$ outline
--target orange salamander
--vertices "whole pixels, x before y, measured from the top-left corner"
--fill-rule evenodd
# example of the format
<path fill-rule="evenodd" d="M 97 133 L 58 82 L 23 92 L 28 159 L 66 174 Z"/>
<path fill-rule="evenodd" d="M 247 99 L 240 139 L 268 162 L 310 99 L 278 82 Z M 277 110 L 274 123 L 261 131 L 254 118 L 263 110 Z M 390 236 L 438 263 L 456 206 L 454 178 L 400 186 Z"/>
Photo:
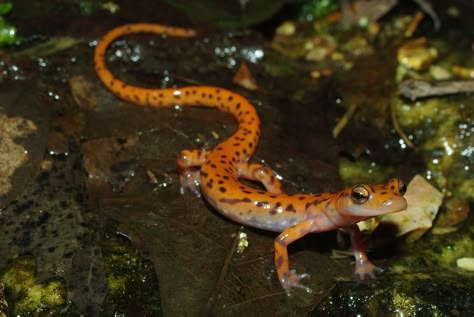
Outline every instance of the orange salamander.
<path fill-rule="evenodd" d="M 297 274 L 289 269 L 287 245 L 311 232 L 322 232 L 342 228 L 349 232 L 356 262 L 355 273 L 362 279 L 368 276 L 372 277 L 379 269 L 368 260 L 360 232 L 356 223 L 375 216 L 406 210 L 407 204 L 404 195 L 406 187 L 400 179 L 392 179 L 385 184 L 373 185 L 359 185 L 334 193 L 304 194 L 285 194 L 277 177 L 270 169 L 260 164 L 248 162 L 256 149 L 260 134 L 260 120 L 255 108 L 246 98 L 229 90 L 210 86 L 191 86 L 179 88 L 155 89 L 143 88 L 130 85 L 116 78 L 107 67 L 105 59 L 107 47 L 116 39 L 129 34 L 142 33 L 164 34 L 180 37 L 192 37 L 197 33 L 193 30 L 154 24 L 137 23 L 120 26 L 108 32 L 97 44 L 94 56 L 95 68 L 98 76 L 106 87 L 120 98 L 138 105 L 155 107 L 186 106 L 201 106 L 214 108 L 232 114 L 238 122 L 238 128 L 233 135 L 219 144 L 212 150 L 183 150 L 178 157 L 177 164 L 180 172 L 181 192 L 186 187 L 199 196 L 201 192 L 206 200 L 218 211 L 225 216 L 241 224 L 266 230 L 281 232 L 274 242 L 275 254 L 274 258 L 278 278 L 284 290 L 289 294 L 292 287 L 302 288 L 309 292 L 310 288 L 300 283 L 300 279 L 308 277 L 308 274 Z M 249 186 L 239 181 L 240 178 L 260 182 L 266 191 Z"/>

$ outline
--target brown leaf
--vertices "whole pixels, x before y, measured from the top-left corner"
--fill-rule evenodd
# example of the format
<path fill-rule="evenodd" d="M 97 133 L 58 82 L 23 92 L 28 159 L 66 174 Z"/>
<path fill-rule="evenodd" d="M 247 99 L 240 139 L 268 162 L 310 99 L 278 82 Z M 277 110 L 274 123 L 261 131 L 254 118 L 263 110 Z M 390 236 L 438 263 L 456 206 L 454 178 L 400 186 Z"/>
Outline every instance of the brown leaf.
<path fill-rule="evenodd" d="M 254 77 L 252 75 L 250 71 L 250 70 L 245 62 L 242 62 L 239 67 L 233 78 L 233 83 L 240 85 L 240 86 L 249 90 L 258 90 L 259 88 Z"/>

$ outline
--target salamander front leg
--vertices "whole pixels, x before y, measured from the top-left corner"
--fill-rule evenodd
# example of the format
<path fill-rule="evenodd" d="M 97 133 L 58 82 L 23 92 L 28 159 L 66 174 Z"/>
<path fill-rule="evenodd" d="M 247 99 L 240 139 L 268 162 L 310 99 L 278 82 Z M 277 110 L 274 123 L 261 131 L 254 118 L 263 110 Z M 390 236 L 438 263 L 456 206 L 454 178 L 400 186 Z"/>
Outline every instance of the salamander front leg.
<path fill-rule="evenodd" d="M 313 231 L 313 220 L 305 220 L 284 230 L 274 241 L 275 253 L 275 264 L 279 280 L 288 297 L 290 294 L 290 289 L 293 287 L 302 288 L 308 292 L 312 292 L 312 289 L 300 283 L 301 279 L 309 277 L 310 275 L 305 273 L 303 274 L 296 274 L 296 272 L 289 270 L 289 261 L 288 257 L 287 246 L 294 241 Z"/>
<path fill-rule="evenodd" d="M 199 187 L 200 187 L 200 171 L 199 169 L 202 164 L 205 163 L 210 152 L 206 150 L 184 150 L 180 152 L 177 161 L 178 168 L 180 175 L 180 190 L 181 194 L 184 194 L 185 189 L 188 189 L 197 196 L 200 197 L 201 195 Z"/>
<path fill-rule="evenodd" d="M 370 262 L 367 257 L 366 252 L 361 233 L 357 225 L 355 224 L 345 229 L 349 231 L 356 264 L 355 274 L 363 281 L 366 277 L 374 278 L 376 273 L 384 271 Z"/>
<path fill-rule="evenodd" d="M 282 193 L 282 187 L 281 183 L 273 171 L 265 166 L 257 163 L 240 163 L 237 167 L 239 172 L 239 176 L 246 179 L 260 182 L 265 188 L 268 192 L 273 193 Z"/>

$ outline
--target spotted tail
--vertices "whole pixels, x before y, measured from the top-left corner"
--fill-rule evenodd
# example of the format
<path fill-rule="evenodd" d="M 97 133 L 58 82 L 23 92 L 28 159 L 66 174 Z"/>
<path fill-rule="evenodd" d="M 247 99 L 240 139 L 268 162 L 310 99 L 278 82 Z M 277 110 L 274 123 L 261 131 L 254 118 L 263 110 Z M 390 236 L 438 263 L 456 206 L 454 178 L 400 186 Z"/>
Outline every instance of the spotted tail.
<path fill-rule="evenodd" d="M 122 36 L 138 33 L 145 33 L 164 34 L 177 37 L 192 37 L 196 35 L 195 30 L 152 24 L 139 23 L 137 24 L 129 24 L 117 27 L 108 32 L 99 42 L 96 47 L 94 56 L 95 68 L 99 78 L 107 88 L 120 98 L 135 104 L 145 106 L 162 107 L 166 107 L 178 105 L 183 106 L 202 106 L 216 108 L 221 111 L 232 114 L 236 119 L 239 124 L 239 130 L 233 135 L 253 135 L 254 147 L 258 141 L 260 120 L 256 111 L 252 104 L 245 98 L 238 94 L 228 90 L 216 87 L 208 86 L 191 86 L 180 88 L 169 88 L 165 89 L 151 88 L 146 88 L 130 85 L 115 77 L 108 68 L 106 64 L 106 50 L 111 43 Z"/>

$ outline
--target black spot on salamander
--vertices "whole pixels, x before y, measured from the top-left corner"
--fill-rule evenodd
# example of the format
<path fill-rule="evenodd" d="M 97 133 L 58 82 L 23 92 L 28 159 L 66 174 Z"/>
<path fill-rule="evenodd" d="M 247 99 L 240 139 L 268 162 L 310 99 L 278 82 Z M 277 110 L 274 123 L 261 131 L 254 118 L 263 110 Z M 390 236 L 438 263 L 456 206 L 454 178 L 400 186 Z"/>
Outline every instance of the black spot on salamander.
<path fill-rule="evenodd" d="M 209 165 L 213 168 L 216 168 L 216 165 L 214 164 Z"/>
<path fill-rule="evenodd" d="M 238 187 L 242 190 L 247 188 L 246 187 L 242 185 Z"/>
<path fill-rule="evenodd" d="M 284 260 L 283 256 L 279 255 L 275 260 L 275 264 L 277 268 L 283 266 L 284 262 Z"/>
<path fill-rule="evenodd" d="M 219 191 L 223 193 L 224 193 L 228 190 L 224 187 L 219 187 Z"/>
<path fill-rule="evenodd" d="M 228 99 L 228 101 L 232 101 L 233 100 L 233 96 L 229 96 Z"/>
<path fill-rule="evenodd" d="M 248 190 L 242 190 L 243 193 L 247 194 L 251 194 L 252 192 Z"/>
<path fill-rule="evenodd" d="M 194 95 L 198 94 L 197 93 L 197 92 L 194 88 L 192 91 L 193 96 Z"/>
<path fill-rule="evenodd" d="M 303 200 L 307 197 L 303 196 L 300 196 L 299 195 L 298 200 Z"/>
<path fill-rule="evenodd" d="M 269 195 L 270 198 L 276 198 L 278 196 L 274 195 Z"/>
<path fill-rule="evenodd" d="M 294 206 L 292 206 L 294 205 L 290 203 L 285 209 L 286 212 L 296 212 L 296 210 Z"/>
<path fill-rule="evenodd" d="M 376 190 L 375 186 L 370 186 L 371 191 L 374 193 L 376 193 Z"/>
<path fill-rule="evenodd" d="M 135 100 L 135 101 L 139 102 L 140 101 L 140 97 L 137 95 L 133 95 L 133 97 Z"/>
<path fill-rule="evenodd" d="M 279 202 L 278 201 L 275 205 L 269 212 L 270 215 L 275 215 L 279 210 L 282 204 Z"/>
<path fill-rule="evenodd" d="M 187 90 L 185 92 L 186 97 L 187 96 L 191 93 Z"/>
<path fill-rule="evenodd" d="M 395 186 L 392 184 L 390 187 L 391 190 L 395 190 Z"/>
<path fill-rule="evenodd" d="M 320 200 L 314 200 L 310 202 L 307 202 L 305 205 L 305 209 L 308 209 L 310 206 L 319 204 L 320 202 Z"/>
<path fill-rule="evenodd" d="M 234 204 L 245 203 L 249 203 L 253 201 L 250 198 L 246 197 L 244 198 L 240 198 L 242 199 L 236 198 L 237 199 L 222 198 L 219 200 L 220 202 L 234 205 Z"/>
<path fill-rule="evenodd" d="M 248 142 L 250 143 L 248 144 L 251 149 L 253 147 L 253 143 L 252 142 Z"/>
<path fill-rule="evenodd" d="M 210 179 L 209 182 L 206 183 L 206 186 L 210 189 L 214 188 L 213 187 L 213 179 Z"/>
<path fill-rule="evenodd" d="M 216 150 L 221 151 L 224 149 L 220 146 L 216 148 Z"/>
<path fill-rule="evenodd" d="M 243 150 L 243 154 L 246 155 L 247 155 L 247 150 L 245 147 Z"/>
<path fill-rule="evenodd" d="M 241 104 L 239 103 L 236 104 L 236 109 L 239 109 L 241 106 Z"/>
<path fill-rule="evenodd" d="M 256 207 L 263 207 L 265 208 L 269 206 L 269 202 L 265 201 L 261 202 L 257 202 L 256 205 L 255 203 Z"/>
<path fill-rule="evenodd" d="M 317 205 L 322 203 L 328 200 L 329 199 L 316 199 L 310 202 L 306 203 L 305 208 L 306 209 L 310 208 L 309 207 L 313 205 Z"/>
<path fill-rule="evenodd" d="M 226 180 L 229 180 L 231 178 L 229 176 L 225 175 L 222 177 Z"/>
<path fill-rule="evenodd" d="M 204 171 L 202 171 L 201 170 L 200 175 L 204 178 L 208 177 L 208 173 Z"/>
<path fill-rule="evenodd" d="M 159 98 L 163 98 L 164 97 L 163 93 L 159 93 L 158 97 L 159 95 Z"/>
<path fill-rule="evenodd" d="M 218 180 L 218 184 L 220 185 L 224 184 L 224 181 L 222 180 Z"/>
<path fill-rule="evenodd" d="M 385 195 L 388 193 L 386 191 L 382 191 L 381 193 L 380 191 L 380 195 Z"/>
<path fill-rule="evenodd" d="M 226 164 L 228 163 L 224 160 L 220 160 L 220 163 L 222 164 Z"/>

